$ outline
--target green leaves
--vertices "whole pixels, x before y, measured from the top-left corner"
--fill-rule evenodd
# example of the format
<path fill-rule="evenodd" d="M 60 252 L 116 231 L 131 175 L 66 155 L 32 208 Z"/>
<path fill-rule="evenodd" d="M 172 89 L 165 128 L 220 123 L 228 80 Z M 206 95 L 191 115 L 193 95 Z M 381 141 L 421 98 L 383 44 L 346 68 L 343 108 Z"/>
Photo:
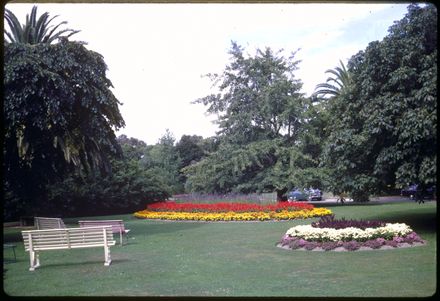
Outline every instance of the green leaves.
<path fill-rule="evenodd" d="M 390 34 L 381 41 L 371 42 L 366 49 L 353 56 L 348 64 L 352 83 L 346 91 L 330 101 L 328 108 L 334 114 L 330 115 L 330 135 L 323 154 L 323 163 L 331 172 L 331 177 L 334 181 L 333 188 L 340 190 L 341 186 L 361 200 L 365 200 L 369 194 L 376 193 L 388 185 L 404 186 L 413 183 L 433 183 L 436 158 L 437 104 L 433 101 L 437 94 L 436 85 L 432 79 L 436 79 L 437 51 L 431 47 L 436 37 L 432 31 L 436 31 L 437 16 L 435 6 L 427 5 L 422 8 L 416 5 L 410 5 L 406 16 L 390 28 Z"/>
<path fill-rule="evenodd" d="M 248 192 L 277 190 L 279 197 L 294 185 L 320 185 L 322 178 L 318 170 L 318 156 L 321 150 L 319 146 L 319 136 L 326 121 L 317 114 L 309 99 L 304 98 L 300 90 L 302 85 L 301 81 L 295 78 L 294 73 L 299 62 L 294 60 L 295 52 L 288 58 L 281 56 L 281 51 L 275 52 L 268 48 L 257 50 L 254 56 L 244 55 L 242 47 L 233 42 L 230 51 L 231 59 L 222 74 L 208 75 L 220 92 L 194 101 L 208 106 L 207 112 L 218 114 L 220 147 L 201 160 L 183 169 L 187 179 L 186 188 L 193 191 L 214 192 Z"/>
<path fill-rule="evenodd" d="M 280 137 L 282 132 L 287 131 L 287 135 L 292 135 L 293 124 L 300 117 L 293 112 L 302 112 L 305 104 L 302 96 L 299 92 L 302 83 L 294 77 L 293 73 L 297 68 L 298 61 L 293 61 L 294 52 L 289 59 L 280 56 L 280 52 L 273 52 L 269 47 L 263 50 L 257 49 L 255 56 L 244 56 L 243 48 L 233 41 L 230 52 L 231 62 L 225 68 L 222 74 L 210 74 L 209 77 L 220 93 L 206 96 L 195 101 L 195 103 L 202 103 L 207 106 L 208 113 L 214 113 L 219 115 L 218 123 L 220 128 L 220 133 L 225 134 L 231 142 L 245 144 L 255 140 Z"/>
<path fill-rule="evenodd" d="M 4 129 L 5 133 L 4 156 L 4 170 L 10 186 L 16 194 L 24 199 L 39 195 L 44 196 L 43 191 L 23 188 L 33 186 L 42 188 L 47 183 L 54 181 L 74 170 L 85 172 L 92 170 L 110 171 L 109 158 L 122 155 L 113 130 L 125 125 L 118 108 L 119 102 L 110 90 L 111 83 L 105 76 L 107 66 L 100 55 L 85 48 L 81 43 L 73 42 L 53 44 L 29 44 L 15 43 L 5 44 L 4 71 Z M 27 22 L 34 24 L 33 14 Z M 38 183 L 34 182 L 37 177 Z"/>

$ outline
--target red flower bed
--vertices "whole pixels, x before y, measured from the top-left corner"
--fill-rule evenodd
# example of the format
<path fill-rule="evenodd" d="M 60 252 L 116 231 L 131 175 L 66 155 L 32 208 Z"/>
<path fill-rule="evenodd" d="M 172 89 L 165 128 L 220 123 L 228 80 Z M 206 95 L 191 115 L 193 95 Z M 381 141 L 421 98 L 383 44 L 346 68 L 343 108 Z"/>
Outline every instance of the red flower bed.
<path fill-rule="evenodd" d="M 208 204 L 186 203 L 178 203 L 171 201 L 169 202 L 160 202 L 148 205 L 146 209 L 153 211 L 161 211 L 184 212 L 258 212 L 268 212 L 273 211 L 278 212 L 282 210 L 294 211 L 307 209 L 311 210 L 315 207 L 310 204 L 299 202 L 294 203 L 280 202 L 273 204 L 262 205 L 249 203 L 216 203 Z"/>

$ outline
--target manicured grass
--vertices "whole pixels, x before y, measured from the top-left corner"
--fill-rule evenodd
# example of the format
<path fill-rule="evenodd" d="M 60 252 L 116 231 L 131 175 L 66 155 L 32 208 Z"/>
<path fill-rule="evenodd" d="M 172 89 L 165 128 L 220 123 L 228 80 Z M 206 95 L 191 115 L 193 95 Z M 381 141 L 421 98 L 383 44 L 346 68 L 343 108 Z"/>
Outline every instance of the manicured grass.
<path fill-rule="evenodd" d="M 4 292 L 13 296 L 260 296 L 325 297 L 411 297 L 430 296 L 436 292 L 436 202 L 428 202 L 424 204 L 408 203 L 330 207 L 338 218 L 373 219 L 407 223 L 427 242 L 426 246 L 388 250 L 344 252 L 289 251 L 274 246 L 288 228 L 300 224 L 307 224 L 318 219 L 275 222 L 173 222 L 136 219 L 130 215 L 103 217 L 124 219 L 132 234 L 127 245 L 111 247 L 112 266 L 104 267 L 104 251 L 99 248 L 41 252 L 41 268 L 33 272 L 29 272 L 29 255 L 24 251 L 19 229 L 13 228 L 4 229 L 4 241 L 17 243 L 17 263 L 4 263 Z M 68 225 L 75 226 L 78 219 L 65 219 Z"/>

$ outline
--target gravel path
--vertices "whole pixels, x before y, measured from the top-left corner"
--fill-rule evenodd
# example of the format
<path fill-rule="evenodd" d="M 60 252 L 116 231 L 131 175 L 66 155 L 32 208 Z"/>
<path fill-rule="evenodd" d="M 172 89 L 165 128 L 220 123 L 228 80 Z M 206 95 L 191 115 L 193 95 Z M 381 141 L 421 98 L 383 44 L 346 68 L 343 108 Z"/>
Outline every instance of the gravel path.
<path fill-rule="evenodd" d="M 368 203 L 388 203 L 409 202 L 416 202 L 408 197 L 405 197 L 398 195 L 396 196 L 372 197 Z M 316 204 L 337 204 L 337 198 L 335 197 L 331 197 L 329 198 L 324 199 L 321 201 L 310 201 L 307 203 Z M 345 203 L 353 203 L 353 199 L 347 199 L 346 198 Z M 430 202 L 435 201 L 437 200 L 425 200 L 425 202 Z"/>

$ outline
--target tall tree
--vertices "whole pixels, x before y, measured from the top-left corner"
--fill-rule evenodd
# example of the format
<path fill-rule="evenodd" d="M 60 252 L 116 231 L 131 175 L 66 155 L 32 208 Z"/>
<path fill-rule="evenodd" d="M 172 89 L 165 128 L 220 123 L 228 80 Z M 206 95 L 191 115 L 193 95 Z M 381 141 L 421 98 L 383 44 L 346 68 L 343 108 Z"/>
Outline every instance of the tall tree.
<path fill-rule="evenodd" d="M 231 61 L 222 74 L 209 74 L 211 79 L 220 92 L 195 101 L 207 105 L 209 113 L 215 113 L 219 115 L 218 123 L 220 128 L 220 145 L 217 150 L 198 162 L 183 169 L 187 177 L 187 189 L 208 192 L 223 192 L 236 191 L 243 192 L 276 190 L 279 198 L 292 186 L 311 179 L 309 171 L 318 164 L 310 155 L 301 153 L 301 134 L 307 121 L 305 113 L 311 106 L 311 102 L 300 93 L 302 82 L 293 76 L 299 62 L 294 60 L 295 52 L 288 58 L 281 56 L 280 52 L 274 53 L 269 47 L 264 50 L 258 49 L 255 56 L 246 56 L 243 52 L 243 48 L 233 42 L 230 52 Z"/>
<path fill-rule="evenodd" d="M 30 16 L 26 14 L 26 22 L 22 25 L 12 11 L 5 9 L 5 18 L 9 27 L 9 31 L 4 31 L 6 36 L 5 41 L 7 43 L 22 43 L 31 44 L 46 43 L 50 44 L 60 38 L 67 38 L 79 32 L 78 30 L 67 29 L 57 30 L 60 26 L 68 23 L 64 21 L 56 25 L 49 25 L 57 16 L 50 18 L 48 12 L 43 13 L 40 17 L 37 18 L 37 6 L 33 6 Z"/>
<path fill-rule="evenodd" d="M 110 90 L 112 83 L 105 75 L 107 67 L 101 55 L 85 48 L 82 43 L 65 41 L 54 44 L 43 43 L 32 45 L 20 43 L 5 44 L 4 69 L 4 161 L 3 165 L 6 189 L 31 207 L 31 202 L 36 200 L 38 196 L 44 197 L 45 185 L 60 178 L 74 170 L 86 171 L 99 169 L 107 173 L 110 169 L 110 158 L 121 155 L 121 149 L 113 131 L 124 126 L 124 121 L 119 111 L 119 102 Z"/>
<path fill-rule="evenodd" d="M 340 96 L 333 105 L 337 106 L 338 116 L 332 115 L 330 126 L 331 131 L 323 156 L 326 165 L 331 171 L 334 190 L 344 190 L 350 192 L 357 201 L 367 200 L 369 194 L 380 192 L 381 188 L 391 185 L 403 186 L 412 183 L 431 185 L 436 182 L 437 123 L 437 9 L 432 3 L 422 6 L 411 4 L 404 18 L 389 28 L 389 34 L 383 40 L 370 43 L 367 48 L 351 58 L 347 67 L 352 75 L 353 83 L 346 93 Z"/>

